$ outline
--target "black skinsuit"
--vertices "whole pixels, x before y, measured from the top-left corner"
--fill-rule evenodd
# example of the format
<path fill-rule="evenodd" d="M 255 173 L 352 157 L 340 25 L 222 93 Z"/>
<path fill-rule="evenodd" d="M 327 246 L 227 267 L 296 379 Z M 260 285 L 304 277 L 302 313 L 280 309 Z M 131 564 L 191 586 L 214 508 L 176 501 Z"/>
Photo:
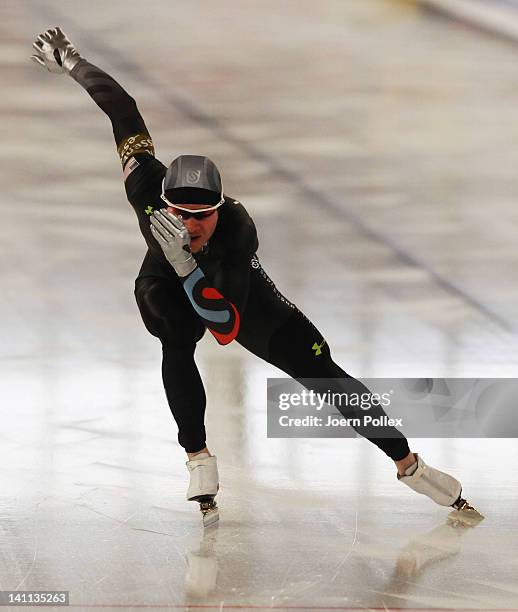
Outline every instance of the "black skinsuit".
<path fill-rule="evenodd" d="M 149 248 L 135 283 L 135 295 L 142 318 L 149 332 L 161 340 L 163 351 L 162 375 L 168 402 L 179 429 L 178 440 L 187 452 L 196 452 L 205 447 L 204 417 L 206 400 L 204 388 L 194 358 L 196 344 L 205 332 L 206 324 L 195 311 L 178 276 L 166 259 L 150 231 L 149 217 L 153 211 L 164 206 L 160 198 L 162 179 L 167 168 L 154 157 L 153 143 L 134 101 L 108 74 L 82 59 L 71 72 L 71 76 L 84 88 L 111 120 L 118 151 L 125 171 L 125 185 L 128 198 L 136 213 L 141 231 Z M 256 255 L 258 243 L 255 225 L 243 206 L 233 198 L 225 197 L 225 202 L 218 210 L 219 216 L 215 232 L 202 252 L 195 254 L 195 259 L 209 281 L 238 311 L 240 320 L 237 342 L 256 355 L 279 368 L 292 377 L 320 379 L 347 378 L 357 393 L 369 392 L 362 383 L 351 378 L 332 360 L 329 347 L 320 333 L 301 311 L 281 294 L 261 266 Z M 408 441 L 395 428 L 386 427 L 383 438 L 374 437 L 380 432 L 357 427 L 358 432 L 368 438 L 394 460 L 400 460 L 409 453 Z M 384 414 L 381 407 L 373 403 L 369 413 L 379 417 Z M 329 391 L 327 379 L 321 388 L 317 382 L 311 387 L 318 392 Z M 315 343 L 321 347 L 318 352 L 313 349 Z M 348 417 L 356 415 L 342 411 Z"/>

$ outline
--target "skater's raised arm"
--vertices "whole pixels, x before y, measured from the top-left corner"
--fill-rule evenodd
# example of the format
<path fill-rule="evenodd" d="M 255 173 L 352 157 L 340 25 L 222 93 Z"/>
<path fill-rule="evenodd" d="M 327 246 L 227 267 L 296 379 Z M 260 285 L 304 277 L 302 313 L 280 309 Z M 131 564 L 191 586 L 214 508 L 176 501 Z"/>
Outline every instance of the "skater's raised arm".
<path fill-rule="evenodd" d="M 143 119 L 138 110 L 135 100 L 109 75 L 80 56 L 77 50 L 60 28 L 56 27 L 39 35 L 33 45 L 35 52 L 31 59 L 51 72 L 68 74 L 85 89 L 94 101 L 106 114 L 110 119 L 116 144 L 123 168 L 132 156 L 141 153 L 146 153 L 154 156 L 154 147 Z"/>

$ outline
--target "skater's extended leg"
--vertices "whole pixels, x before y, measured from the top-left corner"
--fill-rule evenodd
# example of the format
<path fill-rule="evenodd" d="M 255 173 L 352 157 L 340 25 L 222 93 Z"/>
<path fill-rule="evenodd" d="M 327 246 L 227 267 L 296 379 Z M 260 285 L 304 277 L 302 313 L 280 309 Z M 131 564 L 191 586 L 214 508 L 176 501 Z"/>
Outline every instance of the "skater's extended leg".
<path fill-rule="evenodd" d="M 319 331 L 299 309 L 280 293 L 255 256 L 251 263 L 249 299 L 242 320 L 238 342 L 253 353 L 279 368 L 292 377 L 298 379 L 313 379 L 314 391 L 326 393 L 331 378 L 338 386 L 341 380 L 347 382 L 347 391 L 362 394 L 368 393 L 368 389 L 359 381 L 351 377 L 332 360 L 329 346 Z M 357 431 L 376 445 L 392 459 L 404 465 L 412 459 L 406 438 L 394 427 L 384 427 L 384 436 L 379 438 L 379 428 L 359 427 Z M 374 417 L 386 415 L 381 406 L 373 402 L 370 410 Z M 345 416 L 355 416 L 350 414 L 346 414 L 339 408 Z M 345 391 L 339 388 L 338 392 Z"/>
<path fill-rule="evenodd" d="M 312 388 L 317 392 L 326 393 L 333 384 L 339 385 L 335 391 L 361 394 L 370 393 L 363 383 L 352 378 L 333 361 L 327 342 L 316 328 L 300 310 L 279 293 L 256 259 L 251 261 L 254 271 L 252 275 L 249 302 L 238 341 L 252 352 L 281 369 L 296 379 L 311 379 Z M 383 437 L 379 438 L 379 428 L 355 427 L 356 431 L 379 447 L 396 463 L 399 479 L 417 492 L 423 493 L 441 505 L 450 505 L 457 509 L 467 509 L 471 516 L 478 515 L 461 497 L 461 485 L 455 478 L 426 465 L 418 455 L 411 453 L 405 436 L 394 427 L 383 427 Z M 371 401 L 370 412 L 374 417 L 385 416 L 382 406 Z M 345 417 L 355 416 L 341 406 L 336 406 Z M 340 381 L 347 379 L 344 388 L 340 387 Z"/>
<path fill-rule="evenodd" d="M 332 360 L 329 348 L 315 327 L 300 311 L 296 311 L 283 327 L 272 337 L 271 348 L 272 363 L 284 365 L 283 369 L 295 378 L 312 379 L 316 391 L 325 393 L 327 389 L 337 379 L 349 376 Z M 401 432 L 392 427 L 383 427 L 384 438 L 376 437 L 376 427 L 372 431 L 367 427 L 355 427 L 356 431 L 371 441 L 393 459 L 398 468 L 398 479 L 418 493 L 424 494 L 440 505 L 453 507 L 457 510 L 463 510 L 470 520 L 476 520 L 482 516 L 461 498 L 462 486 L 457 479 L 426 464 L 417 454 L 411 453 L 406 439 Z M 347 390 L 358 394 L 368 393 L 368 389 L 361 382 L 348 377 Z M 370 411 L 376 419 L 384 414 L 381 405 L 371 402 Z M 315 351 L 308 349 L 315 337 L 321 353 L 315 357 Z M 319 378 L 323 378 L 324 386 L 319 386 Z M 343 407 L 336 407 L 343 413 Z M 352 416 L 346 412 L 345 416 Z M 322 360 L 317 358 L 324 356 Z"/>
<path fill-rule="evenodd" d="M 311 379 L 312 388 L 315 392 L 322 393 L 332 392 L 341 393 L 345 391 L 365 397 L 370 394 L 366 386 L 360 381 L 353 378 L 332 360 L 329 346 L 318 330 L 297 308 L 288 320 L 271 338 L 269 349 L 269 362 L 279 367 L 295 379 Z M 379 437 L 380 427 L 363 426 L 353 427 L 361 435 L 376 445 L 393 460 L 403 466 L 414 462 L 406 437 L 394 427 L 388 426 L 383 428 L 383 437 Z M 377 401 L 371 401 L 369 412 L 375 419 L 387 415 Z M 356 409 L 340 406 L 335 406 L 347 418 L 362 416 L 363 410 L 357 415 Z M 315 344 L 319 350 L 314 349 Z"/>

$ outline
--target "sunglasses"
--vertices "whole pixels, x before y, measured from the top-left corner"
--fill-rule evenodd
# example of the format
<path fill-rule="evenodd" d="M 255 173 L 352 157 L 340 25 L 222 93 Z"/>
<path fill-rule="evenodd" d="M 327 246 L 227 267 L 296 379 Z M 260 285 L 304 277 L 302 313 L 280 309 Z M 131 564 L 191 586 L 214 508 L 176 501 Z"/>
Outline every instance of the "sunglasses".
<path fill-rule="evenodd" d="M 201 220 L 209 217 L 213 215 L 215 211 L 213 208 L 213 210 L 197 212 L 198 211 L 187 211 L 184 209 L 180 209 L 175 207 L 171 207 L 173 208 L 173 213 L 184 221 L 188 220 L 192 218 L 196 220 Z"/>
<path fill-rule="evenodd" d="M 162 182 L 162 192 L 159 197 L 169 206 L 173 208 L 173 211 L 176 216 L 181 216 L 183 220 L 187 220 L 191 218 L 198 219 L 203 219 L 212 215 L 216 209 L 226 202 L 222 190 L 219 202 L 213 205 L 209 205 L 205 208 L 199 209 L 195 211 L 186 208 L 178 204 L 175 204 L 166 198 L 165 191 L 165 176 Z"/>

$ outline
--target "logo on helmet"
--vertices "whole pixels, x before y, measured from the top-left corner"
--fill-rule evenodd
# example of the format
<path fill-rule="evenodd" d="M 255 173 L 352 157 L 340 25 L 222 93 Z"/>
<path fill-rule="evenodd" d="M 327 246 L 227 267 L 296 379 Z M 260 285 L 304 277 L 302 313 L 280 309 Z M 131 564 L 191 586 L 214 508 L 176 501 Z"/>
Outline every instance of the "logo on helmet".
<path fill-rule="evenodd" d="M 191 184 L 195 184 L 200 180 L 201 172 L 200 170 L 194 170 L 196 171 L 191 171 L 187 173 L 186 179 L 187 183 Z"/>

